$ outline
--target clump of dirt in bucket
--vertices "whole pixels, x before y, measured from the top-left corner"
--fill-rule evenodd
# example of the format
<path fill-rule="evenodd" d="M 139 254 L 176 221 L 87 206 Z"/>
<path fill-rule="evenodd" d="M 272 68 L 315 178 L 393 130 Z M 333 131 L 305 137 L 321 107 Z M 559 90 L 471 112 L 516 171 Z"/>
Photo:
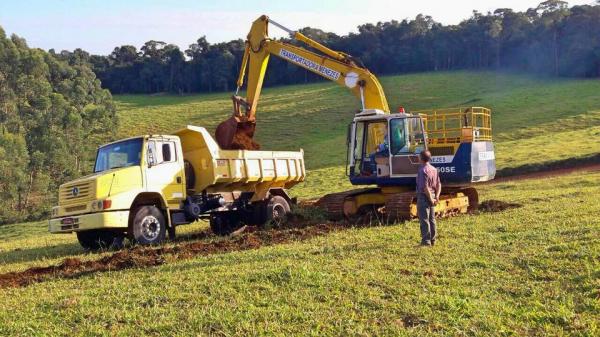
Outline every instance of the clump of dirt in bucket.
<path fill-rule="evenodd" d="M 254 123 L 248 122 L 241 122 L 236 125 L 236 130 L 231 143 L 228 149 L 239 150 L 260 150 L 260 145 L 253 139 L 256 126 Z"/>
<path fill-rule="evenodd" d="M 235 150 L 258 150 L 260 149 L 260 145 L 251 138 L 245 133 L 241 132 L 237 132 L 239 133 L 236 133 L 231 144 L 230 149 Z"/>
<path fill-rule="evenodd" d="M 517 208 L 522 207 L 522 205 L 517 203 L 510 203 L 503 201 L 490 199 L 492 200 L 487 200 L 480 203 L 478 207 L 478 211 L 481 212 L 498 212 L 513 208 Z"/>

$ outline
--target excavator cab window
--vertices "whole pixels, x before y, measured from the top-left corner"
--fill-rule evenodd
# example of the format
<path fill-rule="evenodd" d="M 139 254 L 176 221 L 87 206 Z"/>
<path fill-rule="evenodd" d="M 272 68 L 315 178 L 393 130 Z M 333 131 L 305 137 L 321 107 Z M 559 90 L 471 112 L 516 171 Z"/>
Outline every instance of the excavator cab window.
<path fill-rule="evenodd" d="M 392 156 L 398 155 L 417 154 L 425 150 L 425 134 L 423 130 L 423 125 L 421 117 L 407 117 L 405 118 L 397 118 L 391 119 L 389 125 L 390 131 L 391 153 Z"/>
<path fill-rule="evenodd" d="M 377 166 L 375 159 L 378 156 L 385 157 L 389 156 L 389 139 L 387 136 L 387 124 L 385 120 L 357 122 L 354 125 L 354 133 L 350 137 L 355 138 L 350 140 L 351 149 L 349 154 L 350 164 L 350 176 L 368 176 L 375 175 Z"/>
<path fill-rule="evenodd" d="M 408 136 L 410 145 L 409 148 L 409 152 L 413 153 L 418 154 L 426 150 L 426 134 L 424 130 L 424 126 L 422 118 L 418 117 L 412 117 L 407 119 L 408 129 Z"/>
<path fill-rule="evenodd" d="M 391 155 L 397 155 L 401 153 L 409 152 L 409 143 L 407 138 L 408 132 L 408 126 L 404 119 L 391 119 L 390 122 L 390 131 Z"/>

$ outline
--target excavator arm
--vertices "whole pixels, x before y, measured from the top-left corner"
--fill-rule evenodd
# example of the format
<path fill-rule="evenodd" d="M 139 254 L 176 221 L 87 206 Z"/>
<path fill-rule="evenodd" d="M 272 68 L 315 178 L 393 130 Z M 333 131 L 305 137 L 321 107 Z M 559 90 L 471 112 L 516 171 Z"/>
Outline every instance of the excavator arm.
<path fill-rule="evenodd" d="M 296 31 L 292 31 L 271 20 L 264 15 L 253 22 L 251 29 L 248 35 L 237 84 L 236 93 L 233 97 L 234 111 L 232 116 L 217 127 L 216 134 L 217 141 L 222 148 L 231 149 L 257 148 L 257 144 L 252 141 L 256 123 L 256 111 L 270 55 L 274 55 L 299 66 L 349 89 L 354 95 L 360 99 L 362 109 L 376 109 L 389 113 L 389 107 L 382 86 L 374 75 L 362 65 L 360 61 L 347 54 L 332 50 Z M 289 33 L 291 37 L 322 53 L 322 55 L 291 44 L 271 39 L 268 35 L 269 22 Z M 247 89 L 245 98 L 236 95 L 243 85 L 247 71 Z"/>

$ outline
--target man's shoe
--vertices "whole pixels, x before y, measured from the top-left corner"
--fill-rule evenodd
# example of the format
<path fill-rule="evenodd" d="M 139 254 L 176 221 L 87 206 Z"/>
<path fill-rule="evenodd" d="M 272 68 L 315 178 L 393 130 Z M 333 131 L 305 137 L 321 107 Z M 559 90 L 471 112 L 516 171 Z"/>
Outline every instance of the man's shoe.
<path fill-rule="evenodd" d="M 430 246 L 433 244 L 429 241 L 422 241 L 420 245 L 421 246 Z"/>

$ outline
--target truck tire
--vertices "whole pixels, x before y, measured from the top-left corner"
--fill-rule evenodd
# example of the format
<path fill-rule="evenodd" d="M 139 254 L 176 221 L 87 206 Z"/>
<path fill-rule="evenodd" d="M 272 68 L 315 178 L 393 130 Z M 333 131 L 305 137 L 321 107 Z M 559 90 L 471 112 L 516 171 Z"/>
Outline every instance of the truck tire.
<path fill-rule="evenodd" d="M 291 209 L 289 204 L 287 200 L 281 196 L 276 195 L 271 197 L 266 205 L 266 225 L 269 226 L 279 227 L 283 224 L 287 215 Z"/>
<path fill-rule="evenodd" d="M 77 238 L 81 246 L 86 250 L 90 250 L 92 251 L 102 249 L 108 249 L 112 247 L 113 242 L 117 236 L 116 233 L 111 232 L 106 230 L 97 230 L 91 230 L 76 232 Z"/>
<path fill-rule="evenodd" d="M 239 215 L 235 212 L 220 212 L 211 214 L 210 219 L 210 226 L 213 233 L 217 235 L 229 235 L 234 231 L 240 228 L 241 224 L 241 220 Z"/>
<path fill-rule="evenodd" d="M 134 211 L 135 213 L 130 229 L 129 237 L 131 241 L 143 245 L 154 245 L 162 243 L 166 237 L 167 225 L 164 215 L 159 208 L 152 206 L 141 206 Z"/>

